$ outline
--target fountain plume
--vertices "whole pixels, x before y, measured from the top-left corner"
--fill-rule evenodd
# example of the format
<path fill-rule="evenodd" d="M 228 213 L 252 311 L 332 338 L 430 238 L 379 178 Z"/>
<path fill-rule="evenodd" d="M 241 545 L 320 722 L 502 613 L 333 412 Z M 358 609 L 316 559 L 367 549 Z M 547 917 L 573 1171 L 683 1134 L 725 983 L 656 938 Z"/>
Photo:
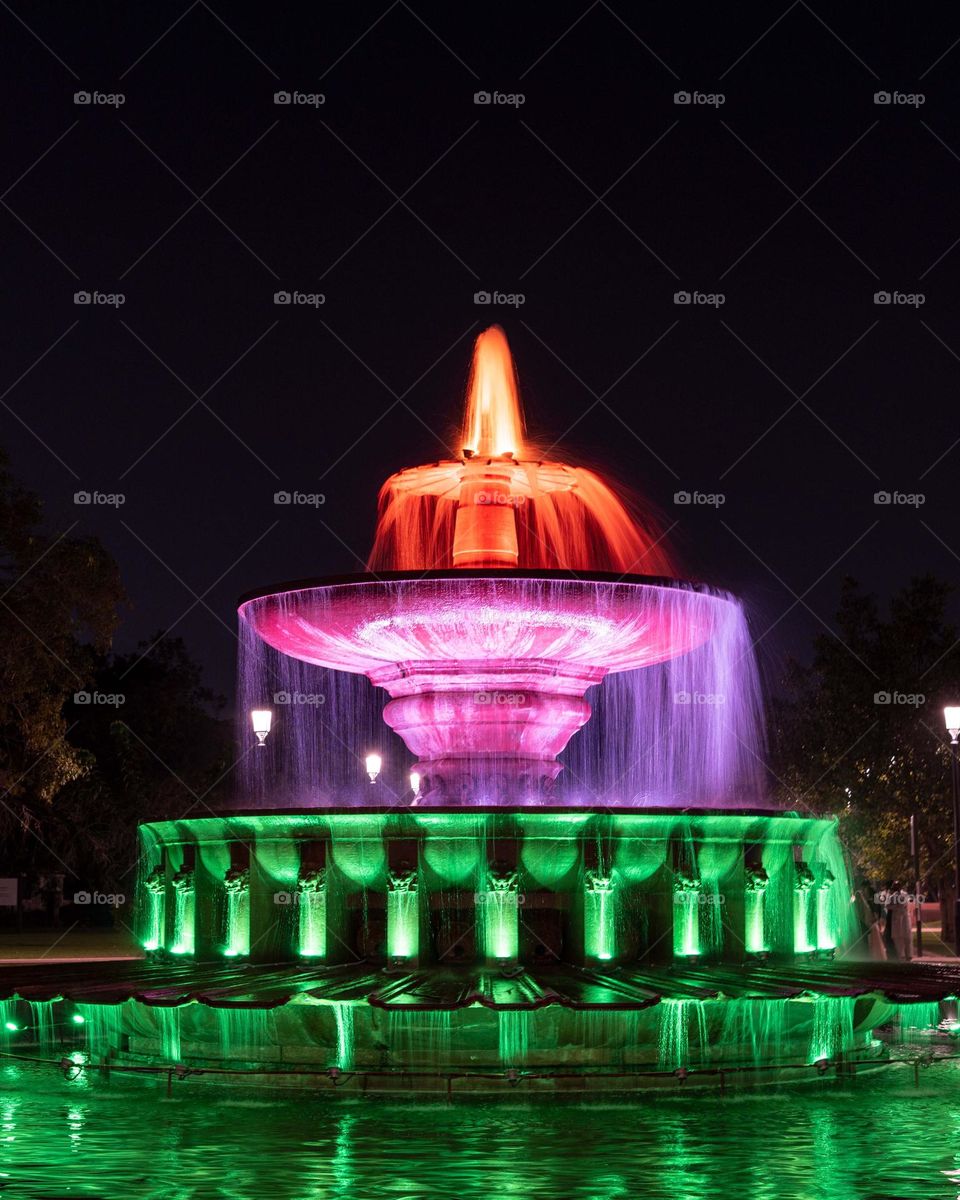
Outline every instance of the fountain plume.
<path fill-rule="evenodd" d="M 504 331 L 493 325 L 476 339 L 467 392 L 465 417 L 457 457 L 403 470 L 390 477 L 381 490 L 376 534 L 368 565 L 371 571 L 467 568 L 608 571 L 619 574 L 676 575 L 676 571 L 652 512 L 626 504 L 595 471 L 545 458 L 525 435 L 515 368 Z"/>

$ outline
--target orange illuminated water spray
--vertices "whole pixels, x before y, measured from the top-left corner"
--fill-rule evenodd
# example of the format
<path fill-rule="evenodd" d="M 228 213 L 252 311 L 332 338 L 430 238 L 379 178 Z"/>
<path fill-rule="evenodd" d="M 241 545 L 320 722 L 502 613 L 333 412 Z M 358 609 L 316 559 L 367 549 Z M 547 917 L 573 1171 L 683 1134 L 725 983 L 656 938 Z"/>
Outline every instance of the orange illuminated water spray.
<path fill-rule="evenodd" d="M 506 336 L 498 325 L 482 331 L 475 343 L 458 458 L 411 468 L 394 474 L 381 489 L 376 537 L 369 564 L 372 570 L 427 570 L 465 568 L 613 571 L 622 574 L 673 575 L 675 570 L 652 520 L 628 508 L 600 476 L 585 468 L 541 459 L 525 437 L 515 368 Z"/>
<path fill-rule="evenodd" d="M 499 326 L 492 326 L 477 338 L 469 383 L 463 436 L 465 465 L 460 491 L 454 529 L 453 564 L 457 568 L 516 567 L 519 559 L 516 508 L 523 498 L 514 494 L 510 484 L 522 449 L 522 422 L 514 364 L 504 332 Z"/>
<path fill-rule="evenodd" d="M 462 444 L 465 452 L 477 457 L 523 457 L 523 425 L 514 363 L 504 331 L 498 326 L 492 326 L 479 335 L 476 341 L 468 388 Z"/>

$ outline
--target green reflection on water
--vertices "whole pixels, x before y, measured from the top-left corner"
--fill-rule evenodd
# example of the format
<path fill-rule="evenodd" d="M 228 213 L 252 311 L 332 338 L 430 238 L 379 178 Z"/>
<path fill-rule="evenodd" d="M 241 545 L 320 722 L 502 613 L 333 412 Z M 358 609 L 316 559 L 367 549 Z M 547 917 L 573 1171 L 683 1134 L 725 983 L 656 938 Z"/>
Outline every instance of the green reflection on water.
<path fill-rule="evenodd" d="M 713 1200 L 739 1198 L 837 1200 L 908 1196 L 929 1200 L 955 1200 L 960 1157 L 960 1070 L 943 1064 L 923 1073 L 921 1088 L 914 1088 L 912 1070 L 892 1070 L 854 1084 L 732 1092 L 722 1099 L 680 1089 L 645 1100 L 580 1102 L 512 1094 L 492 1101 L 407 1098 L 395 1101 L 352 1098 L 322 1090 L 272 1095 L 262 1090 L 236 1090 L 189 1079 L 167 1090 L 166 1081 L 90 1073 L 72 1083 L 50 1068 L 6 1064 L 0 1068 L 0 1191 L 15 1197 L 70 1196 L 116 1200 L 245 1200 L 252 1196 L 281 1200 L 422 1200 L 428 1198 L 562 1200 Z"/>

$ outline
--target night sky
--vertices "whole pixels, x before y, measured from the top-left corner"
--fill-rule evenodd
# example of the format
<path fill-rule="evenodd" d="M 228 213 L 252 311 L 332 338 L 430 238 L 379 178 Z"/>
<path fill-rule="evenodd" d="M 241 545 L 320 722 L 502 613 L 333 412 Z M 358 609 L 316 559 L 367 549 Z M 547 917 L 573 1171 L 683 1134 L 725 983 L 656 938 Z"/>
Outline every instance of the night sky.
<path fill-rule="evenodd" d="M 953 6 L 859 3 L 807 5 L 447 4 L 50 3 L 0 0 L 3 59 L 1 440 L 17 477 L 44 497 L 50 527 L 95 531 L 119 561 L 131 601 L 117 644 L 125 649 L 162 627 L 183 636 L 217 688 L 233 693 L 235 597 L 273 581 L 360 570 L 372 537 L 377 487 L 394 470 L 443 456 L 458 423 L 472 337 L 487 323 L 504 325 L 516 356 L 529 429 L 565 445 L 567 461 L 604 465 L 662 511 L 687 574 L 737 590 L 746 602 L 768 680 L 830 622 L 845 573 L 885 596 L 923 570 L 956 578 L 960 553 L 956 503 L 960 369 L 960 12 Z M 276 491 L 324 494 L 322 508 L 275 506 Z M 75 505 L 76 491 L 124 494 L 123 507 Z M 678 491 L 724 494 L 722 507 L 675 505 Z M 924 494 L 923 506 L 874 504 L 878 491 Z M 478 291 L 524 295 L 523 306 L 474 304 Z M 324 295 L 323 305 L 275 305 L 278 291 Z M 124 304 L 75 304 L 74 293 L 123 294 Z M 676 292 L 723 295 L 723 304 L 675 304 Z M 524 103 L 474 103 L 478 92 L 522 95 Z M 125 100 L 78 105 L 78 91 Z M 324 100 L 277 105 L 276 92 Z M 914 302 L 875 304 L 878 291 Z"/>

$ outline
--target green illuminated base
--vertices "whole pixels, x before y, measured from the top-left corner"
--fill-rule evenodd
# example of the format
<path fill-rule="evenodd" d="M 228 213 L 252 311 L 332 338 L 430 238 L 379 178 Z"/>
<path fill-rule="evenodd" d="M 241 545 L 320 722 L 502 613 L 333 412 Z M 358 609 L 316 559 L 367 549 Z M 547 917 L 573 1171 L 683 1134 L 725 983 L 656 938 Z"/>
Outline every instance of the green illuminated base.
<path fill-rule="evenodd" d="M 271 1010 L 216 1010 L 195 1002 L 175 1008 L 152 1007 L 133 1000 L 111 1007 L 84 1004 L 56 1033 L 60 1056 L 73 1049 L 72 1060 L 92 1068 L 129 1068 L 202 1073 L 211 1080 L 324 1086 L 332 1081 L 353 1091 L 496 1090 L 522 1082 L 536 1090 L 634 1090 L 686 1082 L 709 1087 L 842 1075 L 885 1061 L 886 1048 L 873 1038 L 872 1029 L 892 1016 L 896 1007 L 870 997 L 837 999 L 813 997 L 799 1000 L 666 1001 L 644 1010 L 575 1012 L 555 1006 L 534 1011 L 494 1011 L 478 1006 L 451 1012 L 384 1011 L 368 1005 L 320 1003 L 303 998 Z M 48 1007 L 49 1033 L 66 1014 L 66 1001 Z M 38 1047 L 49 1055 L 53 1044 Z"/>
<path fill-rule="evenodd" d="M 718 1071 L 747 1082 L 781 1072 L 810 1074 L 879 1059 L 883 1050 L 871 1035 L 890 1007 L 872 996 L 833 998 L 789 986 L 790 973 L 856 940 L 848 875 L 834 822 L 783 814 L 616 810 L 599 812 L 495 809 L 248 813 L 142 826 L 144 872 L 137 898 L 141 940 L 151 954 L 179 967 L 158 966 L 132 998 L 111 1008 L 83 1005 L 90 1060 L 168 1069 L 267 1074 L 278 1081 L 320 1079 L 366 1090 L 500 1087 L 536 1077 L 536 1087 L 639 1087 L 694 1076 L 715 1080 Z M 705 999 L 718 972 L 747 963 L 788 973 L 786 993 L 760 988 L 767 998 Z M 572 973 L 595 1007 L 538 993 L 527 979 Z M 658 993 L 607 985 L 632 969 L 674 981 Z M 484 994 L 487 980 L 499 998 L 494 1005 L 448 999 L 460 980 Z M 281 977 L 276 1000 L 242 969 L 247 960 Z M 213 963 L 231 964 L 227 982 L 201 983 Z M 251 1005 L 231 1010 L 194 1001 L 211 987 L 223 1003 Z M 417 979 L 414 1010 L 403 997 L 406 978 Z M 319 979 L 328 983 L 289 988 L 282 979 Z"/>
<path fill-rule="evenodd" d="M 145 876 L 139 890 L 138 917 L 142 943 L 149 951 L 209 961 L 226 957 L 272 963 L 301 961 L 463 965 L 469 963 L 667 964 L 674 961 L 739 962 L 764 954 L 789 961 L 799 954 L 830 952 L 857 939 L 848 874 L 834 822 L 784 814 L 655 811 L 396 810 L 247 814 L 144 825 L 141 832 Z"/>

